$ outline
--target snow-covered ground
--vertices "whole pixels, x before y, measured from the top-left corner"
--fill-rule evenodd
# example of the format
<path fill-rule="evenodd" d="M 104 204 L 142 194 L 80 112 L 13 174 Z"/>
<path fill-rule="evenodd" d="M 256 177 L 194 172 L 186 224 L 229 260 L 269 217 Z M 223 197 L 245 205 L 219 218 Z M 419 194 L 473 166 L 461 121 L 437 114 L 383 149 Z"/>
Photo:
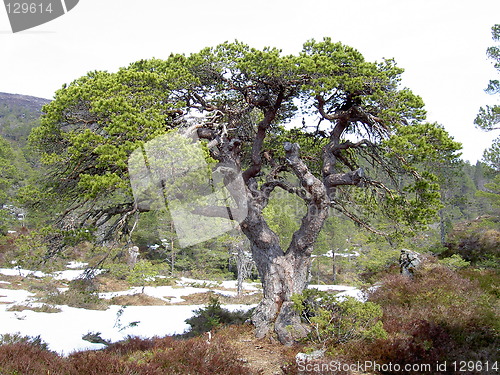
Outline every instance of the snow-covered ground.
<path fill-rule="evenodd" d="M 10 312 L 5 310 L 11 305 L 0 305 L 0 333 L 18 333 L 31 336 L 39 336 L 48 344 L 50 349 L 62 354 L 69 354 L 74 351 L 78 350 L 102 348 L 103 344 L 92 344 L 81 337 L 90 332 L 100 332 L 103 339 L 114 342 L 125 338 L 130 335 L 143 337 L 164 336 L 183 332 L 190 327 L 184 322 L 201 306 L 191 305 L 149 306 L 130 306 L 123 308 L 119 306 L 111 306 L 105 311 L 76 308 L 65 306 L 58 306 L 62 311 L 58 313 L 44 313 L 27 310 L 20 312 Z M 0 290 L 1 295 L 7 295 L 0 300 L 12 300 L 16 297 L 24 298 L 22 291 Z M 232 310 L 241 309 L 247 309 L 251 307 L 247 305 L 229 305 L 224 307 Z M 132 327 L 130 323 L 135 323 Z"/>
<path fill-rule="evenodd" d="M 174 305 L 183 301 L 182 297 L 195 293 L 201 293 L 210 291 L 229 296 L 237 293 L 223 289 L 236 289 L 236 281 L 217 282 L 182 278 L 176 286 L 144 287 L 145 294 L 170 302 L 173 305 L 161 306 L 111 306 L 105 311 L 76 308 L 65 306 L 57 306 L 62 312 L 52 313 L 35 312 L 31 310 L 17 311 L 6 311 L 14 305 L 24 305 L 37 306 L 33 293 L 23 290 L 4 289 L 8 282 L 0 282 L 0 334 L 13 333 L 30 336 L 40 336 L 42 340 L 48 344 L 50 349 L 64 355 L 80 350 L 102 348 L 104 344 L 92 344 L 81 337 L 90 332 L 100 332 L 100 336 L 107 341 L 115 342 L 130 336 L 150 337 L 176 334 L 185 332 L 190 326 L 184 321 L 193 315 L 193 312 L 203 306 L 197 305 Z M 348 295 L 363 299 L 360 291 L 353 287 L 333 285 L 312 285 L 316 289 L 338 291 L 340 295 Z M 59 280 L 72 280 L 80 276 L 84 270 L 69 269 L 50 275 Z M 46 276 L 44 273 L 18 269 L 0 269 L 0 274 L 9 275 L 32 275 L 38 277 Z M 119 292 L 101 293 L 99 297 L 108 299 L 119 295 L 140 293 L 143 289 L 139 287 Z M 247 310 L 255 305 L 224 305 L 228 310 Z M 260 286 L 255 283 L 244 283 L 244 291 L 257 292 Z M 85 265 L 70 264 L 70 268 L 78 268 Z"/>

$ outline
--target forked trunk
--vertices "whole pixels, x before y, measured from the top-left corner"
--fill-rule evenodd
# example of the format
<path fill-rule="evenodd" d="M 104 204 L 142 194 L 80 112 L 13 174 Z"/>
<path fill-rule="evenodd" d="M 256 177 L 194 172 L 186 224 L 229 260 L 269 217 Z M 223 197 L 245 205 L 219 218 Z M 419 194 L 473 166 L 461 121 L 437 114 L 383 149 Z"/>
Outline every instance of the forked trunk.
<path fill-rule="evenodd" d="M 284 344 L 291 344 L 298 339 L 304 337 L 308 332 L 307 327 L 301 323 L 299 314 L 294 310 L 291 298 L 293 294 L 300 293 L 307 287 L 311 260 L 310 256 L 300 256 L 290 252 L 284 253 L 278 245 L 276 249 L 265 249 L 253 248 L 254 259 L 257 265 L 261 277 L 263 292 L 263 299 L 257 307 L 252 318 L 253 323 L 256 329 L 256 337 L 264 337 L 268 332 L 273 331 L 277 334 L 279 341 Z M 267 254 L 276 254 L 271 257 Z"/>
<path fill-rule="evenodd" d="M 248 198 L 248 214 L 246 218 L 241 224 L 241 229 L 250 241 L 251 245 L 253 258 L 257 266 L 262 283 L 263 291 L 263 299 L 255 310 L 252 320 L 256 328 L 256 337 L 261 337 L 273 330 L 277 335 L 280 342 L 289 345 L 298 339 L 304 337 L 308 332 L 307 327 L 301 323 L 300 315 L 293 309 L 292 295 L 300 293 L 307 287 L 313 246 L 327 216 L 330 202 L 324 184 L 311 173 L 305 164 L 298 156 L 299 148 L 297 144 L 285 143 L 285 150 L 289 167 L 299 179 L 304 190 L 307 194 L 303 196 L 307 204 L 307 211 L 302 220 L 300 227 L 293 235 L 289 248 L 285 252 L 280 246 L 279 238 L 268 226 L 262 214 L 263 210 L 268 202 L 270 191 L 281 183 L 277 180 L 269 180 L 258 189 L 256 181 L 252 179 L 248 180 L 249 191 Z"/>
<path fill-rule="evenodd" d="M 308 332 L 307 326 L 302 323 L 298 312 L 294 310 L 291 298 L 293 294 L 300 294 L 307 286 L 311 262 L 312 246 L 313 240 L 320 231 L 322 223 L 326 217 L 326 210 L 317 215 L 312 219 L 308 217 L 304 218 L 303 223 L 317 222 L 314 229 L 308 226 L 309 231 L 306 235 L 301 229 L 294 234 L 290 245 L 286 252 L 280 247 L 278 236 L 269 228 L 261 215 L 250 215 L 241 227 L 245 234 L 250 240 L 253 258 L 258 269 L 263 289 L 263 298 L 253 314 L 252 321 L 255 326 L 257 337 L 262 337 L 271 332 L 275 332 L 280 342 L 287 345 L 294 343 L 298 339 L 303 338 Z"/>

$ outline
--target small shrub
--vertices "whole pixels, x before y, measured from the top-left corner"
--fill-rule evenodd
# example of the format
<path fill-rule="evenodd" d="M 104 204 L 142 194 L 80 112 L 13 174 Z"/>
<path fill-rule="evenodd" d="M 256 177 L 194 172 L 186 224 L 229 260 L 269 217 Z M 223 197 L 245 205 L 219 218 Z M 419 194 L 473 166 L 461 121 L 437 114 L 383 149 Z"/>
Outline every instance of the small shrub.
<path fill-rule="evenodd" d="M 211 297 L 210 301 L 206 306 L 195 311 L 193 316 L 185 320 L 191 327 L 190 331 L 184 334 L 185 337 L 197 336 L 210 331 L 221 326 L 235 324 L 242 324 L 250 318 L 252 310 L 246 311 L 230 311 L 221 307 L 220 301 L 217 298 Z"/>
<path fill-rule="evenodd" d="M 363 339 L 370 340 L 386 337 L 386 333 L 380 320 L 382 316 L 382 310 L 380 306 L 372 302 L 361 302 L 351 297 L 339 299 L 333 294 L 313 289 L 306 289 L 303 293 L 292 297 L 295 309 L 300 313 L 304 321 L 308 323 L 311 327 L 311 332 L 308 337 L 309 340 L 317 344 L 324 344 L 337 345 L 353 340 Z"/>
<path fill-rule="evenodd" d="M 369 248 L 368 252 L 363 252 L 356 260 L 357 264 L 363 269 L 363 272 L 370 274 L 375 274 L 381 272 L 388 269 L 393 264 L 397 263 L 399 255 L 399 252 L 392 250 L 374 247 L 375 248 Z"/>
<path fill-rule="evenodd" d="M 470 266 L 470 262 L 465 260 L 458 254 L 454 254 L 450 257 L 444 258 L 440 260 L 439 259 L 439 263 L 449 268 L 454 269 L 466 268 L 466 267 Z"/>
<path fill-rule="evenodd" d="M 144 293 L 144 287 L 154 282 L 159 273 L 161 266 L 154 264 L 147 260 L 141 259 L 134 266 L 129 268 L 126 280 L 131 284 L 137 286 L 142 286 L 142 293 Z"/>
<path fill-rule="evenodd" d="M 108 302 L 102 299 L 100 299 L 97 291 L 97 287 L 93 280 L 83 279 L 78 279 L 70 282 L 68 290 L 62 292 L 57 289 L 44 298 L 45 302 L 56 305 L 67 305 L 73 307 L 88 309 L 101 310 L 108 308 Z"/>

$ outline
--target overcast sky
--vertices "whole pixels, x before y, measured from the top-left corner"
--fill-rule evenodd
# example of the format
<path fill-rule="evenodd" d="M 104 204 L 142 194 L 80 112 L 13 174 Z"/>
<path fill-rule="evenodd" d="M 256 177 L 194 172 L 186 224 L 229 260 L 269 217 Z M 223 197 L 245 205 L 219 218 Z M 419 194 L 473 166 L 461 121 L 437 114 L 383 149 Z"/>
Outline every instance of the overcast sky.
<path fill-rule="evenodd" d="M 312 38 L 319 39 L 327 36 L 356 48 L 370 61 L 379 61 L 383 58 L 394 58 L 400 67 L 404 68 L 403 83 L 425 100 L 429 120 L 441 123 L 455 139 L 464 144 L 463 159 L 476 162 L 497 134 L 485 133 L 474 128 L 473 121 L 480 105 L 498 103 L 498 99 L 483 93 L 489 80 L 498 76 L 484 51 L 493 44 L 490 27 L 500 22 L 500 0 L 302 0 L 256 0 L 250 1 L 220 0 L 80 0 L 77 6 L 65 15 L 35 28 L 14 34 L 11 30 L 5 8 L 0 8 L 0 91 L 37 96 L 51 99 L 57 89 L 92 70 L 114 71 L 136 60 L 150 58 L 165 58 L 172 52 L 189 54 L 202 48 L 237 39 L 257 48 L 268 46 L 281 48 L 286 53 L 298 53 L 305 41 Z"/>

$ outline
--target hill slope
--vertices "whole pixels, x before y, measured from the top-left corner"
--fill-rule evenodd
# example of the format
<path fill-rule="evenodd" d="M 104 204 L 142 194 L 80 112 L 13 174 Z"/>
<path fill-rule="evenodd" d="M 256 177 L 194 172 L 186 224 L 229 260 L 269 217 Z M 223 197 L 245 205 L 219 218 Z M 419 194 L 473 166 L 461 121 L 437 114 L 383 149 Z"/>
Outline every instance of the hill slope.
<path fill-rule="evenodd" d="M 15 107 L 25 107 L 28 111 L 37 113 L 41 115 L 41 109 L 43 105 L 48 104 L 51 100 L 30 96 L 17 94 L 13 94 L 0 92 L 0 105 L 7 105 Z"/>
<path fill-rule="evenodd" d="M 39 124 L 39 119 L 42 112 L 42 107 L 46 104 L 50 103 L 50 100 L 26 95 L 12 94 L 0 92 L 0 136 L 15 142 L 19 142 L 22 147 L 24 145 L 31 129 Z"/>

